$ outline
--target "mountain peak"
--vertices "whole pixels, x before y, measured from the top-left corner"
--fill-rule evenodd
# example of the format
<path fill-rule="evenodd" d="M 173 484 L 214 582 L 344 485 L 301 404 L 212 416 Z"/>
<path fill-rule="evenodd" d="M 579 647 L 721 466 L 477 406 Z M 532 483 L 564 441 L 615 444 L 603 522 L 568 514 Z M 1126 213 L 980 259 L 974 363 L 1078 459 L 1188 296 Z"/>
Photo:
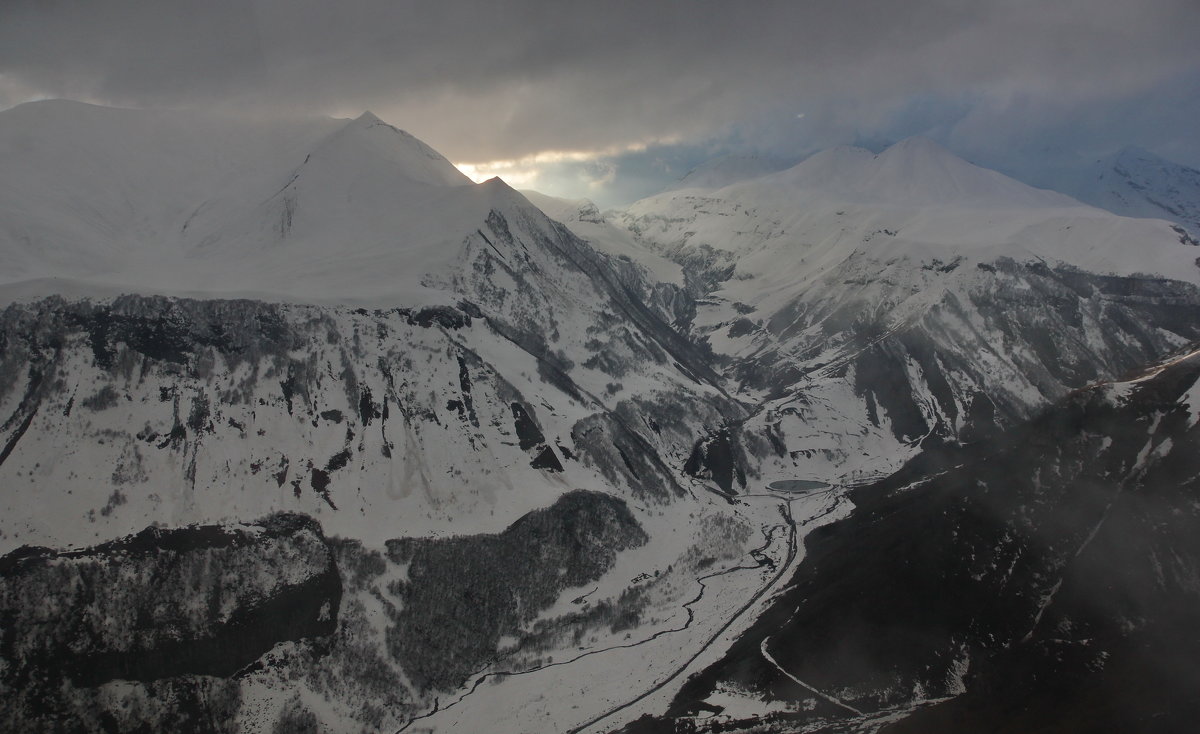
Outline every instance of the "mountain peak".
<path fill-rule="evenodd" d="M 360 178 L 373 170 L 390 179 L 403 178 L 419 184 L 439 186 L 457 186 L 473 183 L 447 159 L 431 147 L 413 135 L 382 120 L 368 110 L 332 134 L 312 151 L 312 157 L 350 169 L 346 172 Z"/>
<path fill-rule="evenodd" d="M 988 207 L 1005 206 L 1059 206 L 1075 204 L 1062 196 L 1027 186 L 997 172 L 969 163 L 941 145 L 923 136 L 914 136 L 894 144 L 878 155 L 859 147 L 839 146 L 817 153 L 789 170 L 763 180 L 847 200 L 919 206 L 941 205 L 954 203 Z"/>
<path fill-rule="evenodd" d="M 915 135 L 903 139 L 884 150 L 880 155 L 898 154 L 902 153 L 909 154 L 941 155 L 957 157 L 945 147 L 922 135 Z"/>
<path fill-rule="evenodd" d="M 433 148 L 366 112 L 354 119 L 258 117 L 208 112 L 196 113 L 167 110 L 122 110 L 65 102 L 46 102 L 0 112 L 0 146 L 6 165 L 0 181 L 0 283 L 58 278 L 162 292 L 224 292 L 290 294 L 306 289 L 327 297 L 368 291 L 418 293 L 416 282 L 427 273 L 445 271 L 466 236 L 477 229 L 489 210 L 515 197 L 500 183 L 478 188 Z"/>
<path fill-rule="evenodd" d="M 978 166 L 964 159 L 940 144 L 924 136 L 913 136 L 894 144 L 875 157 L 877 166 L 871 175 L 871 189 L 891 199 L 919 205 L 965 204 L 987 208 L 1017 206 L 1021 207 L 1072 206 L 1077 203 L 1059 194 L 1031 187 L 993 170 Z"/>
<path fill-rule="evenodd" d="M 916 135 L 904 139 L 891 145 L 876 156 L 883 166 L 890 161 L 907 161 L 906 165 L 927 166 L 938 166 L 938 174 L 942 175 L 954 168 L 970 168 L 982 171 L 988 169 L 982 169 L 967 161 L 940 144 L 927 137 Z"/>

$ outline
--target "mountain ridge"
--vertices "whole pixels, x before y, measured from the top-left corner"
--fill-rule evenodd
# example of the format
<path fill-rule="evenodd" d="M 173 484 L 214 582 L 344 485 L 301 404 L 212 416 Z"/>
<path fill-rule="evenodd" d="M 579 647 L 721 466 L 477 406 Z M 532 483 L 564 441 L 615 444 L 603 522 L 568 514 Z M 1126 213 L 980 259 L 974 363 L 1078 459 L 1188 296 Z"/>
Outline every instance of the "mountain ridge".
<path fill-rule="evenodd" d="M 1087 380 L 1134 366 L 1194 337 L 1190 317 L 1174 317 L 1150 300 L 1130 296 L 1141 288 L 1175 307 L 1194 308 L 1200 276 L 1196 251 L 1166 222 L 1121 217 L 965 162 L 931 141 L 916 138 L 877 153 L 845 146 L 812 156 L 791 169 L 713 191 L 685 190 L 651 196 L 607 217 L 627 230 L 627 237 L 679 264 L 699 306 L 690 333 L 710 343 L 736 393 L 760 403 L 757 430 L 783 424 L 795 465 L 820 476 L 832 461 L 855 473 L 893 469 L 897 463 L 856 466 L 865 456 L 901 460 L 922 436 L 958 437 L 978 400 L 994 407 L 1001 423 L 1027 419 L 1040 405 Z M 852 426 L 838 437 L 806 425 Z M 1146 350 L 1136 357 L 1127 350 L 1135 343 Z M 1131 283 L 1126 297 L 1114 283 Z"/>
<path fill-rule="evenodd" d="M 1127 216 L 1160 218 L 1175 222 L 1187 230 L 1192 238 L 1200 238 L 1200 178 L 1200 171 L 1175 163 L 1137 146 L 1127 146 L 1114 153 L 1097 160 L 1080 173 L 1063 177 L 1061 185 L 1067 192 L 1085 202 Z"/>
<path fill-rule="evenodd" d="M 245 161 L 240 150 L 257 147 L 275 123 L 227 116 L 120 110 L 67 103 L 32 103 L 0 113 L 0 146 L 12 195 L 0 226 L 0 254 L 7 262 L 5 287 L 13 292 L 37 293 L 37 282 L 74 281 L 102 292 L 139 290 L 178 295 L 213 294 L 324 301 L 343 299 L 389 304 L 438 300 L 437 289 L 421 285 L 424 277 L 445 278 L 463 257 L 462 242 L 483 228 L 491 210 L 533 209 L 524 198 L 498 180 L 476 185 L 427 145 L 368 112 L 353 120 L 303 120 L 283 125 L 285 142 Z M 69 154 L 59 152 L 49 140 L 60 129 L 79 129 Z M 107 178 L 120 180 L 113 196 L 89 196 Z M 97 144 L 84 154 L 89 126 L 98 128 Z M 119 151 L 146 146 L 140 157 L 123 156 Z M 174 162 L 161 174 L 152 161 L 160 159 Z M 31 188 L 15 185 L 27 178 L 45 183 Z"/>
<path fill-rule="evenodd" d="M 0 157 L 9 198 L 0 201 L 0 257 L 15 264 L 1 290 L 13 299 L 0 315 L 0 552 L 0 607 L 22 608 L 73 559 L 89 557 L 80 574 L 106 569 L 84 596 L 63 595 L 61 637 L 1 629 L 0 694 L 22 691 L 0 717 L 13 730 L 44 728 L 54 715 L 134 730 L 192 716 L 243 731 L 449 729 L 518 734 L 546 727 L 615 729 L 659 705 L 788 594 L 808 532 L 852 514 L 857 487 L 920 457 L 984 450 L 1050 404 L 1200 340 L 1200 267 L 1168 223 L 1120 218 L 974 167 L 925 140 L 908 140 L 880 154 L 844 148 L 758 180 L 661 194 L 622 213 L 515 191 L 499 178 L 474 185 L 423 143 L 367 113 L 350 120 L 270 124 L 47 104 L 16 115 L 56 117 L 79 138 L 60 147 L 43 128 L 22 131 L 0 112 Z M 42 659 L 16 652 L 45 641 L 54 656 L 81 642 L 104 654 L 130 644 L 141 610 L 107 632 L 70 636 L 93 616 L 87 597 L 117 608 L 130 594 L 190 610 L 189 651 L 222 662 L 218 677 L 158 655 L 171 645 L 143 634 L 148 662 L 138 680 L 83 678 L 66 685 Z M 295 631 L 273 635 L 254 622 L 254 648 L 234 651 L 238 635 L 204 634 L 254 599 L 193 593 L 227 583 L 203 553 L 178 565 L 196 577 L 151 599 L 153 572 L 195 534 L 223 539 L 231 564 L 256 579 L 319 578 L 323 593 L 308 595 Z M 275 562 L 246 521 L 266 516 L 297 527 L 313 562 Z M 111 552 L 139 538 L 166 539 L 141 566 Z M 769 641 L 740 664 L 774 663 L 792 663 Z M 855 709 L 899 694 L 879 690 L 841 693 Z M 949 660 L 941 643 L 917 650 L 922 659 Z M 110 165 L 114 186 L 94 192 Z M 713 706 L 741 700 L 731 688 Z"/>
<path fill-rule="evenodd" d="M 1067 395 L 1029 422 L 977 445 L 927 451 L 889 478 L 854 490 L 855 514 L 808 537 L 810 558 L 794 577 L 789 593 L 716 663 L 687 682 L 662 718 L 647 717 L 622 732 L 852 731 L 867 727 L 884 732 L 1040 730 L 1069 733 L 1101 730 L 1186 731 L 1197 707 L 1191 693 L 1197 677 L 1189 618 L 1200 605 L 1194 582 L 1196 481 L 1192 456 L 1200 407 L 1200 356 L 1195 345 L 1117 381 L 1097 383 Z"/>

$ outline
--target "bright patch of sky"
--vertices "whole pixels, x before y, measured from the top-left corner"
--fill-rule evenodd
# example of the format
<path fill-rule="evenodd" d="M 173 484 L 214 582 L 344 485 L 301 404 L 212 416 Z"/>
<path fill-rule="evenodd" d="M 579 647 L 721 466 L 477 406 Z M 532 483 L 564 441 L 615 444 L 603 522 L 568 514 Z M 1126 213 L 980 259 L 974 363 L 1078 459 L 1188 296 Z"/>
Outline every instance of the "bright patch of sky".
<path fill-rule="evenodd" d="M 535 190 L 568 199 L 588 199 L 605 208 L 624 205 L 674 184 L 696 166 L 716 155 L 720 149 L 715 146 L 701 146 L 676 143 L 664 143 L 634 147 L 626 151 L 576 152 L 548 152 L 514 160 L 505 160 L 477 163 L 455 163 L 459 170 L 477 183 L 498 176 L 514 188 Z"/>

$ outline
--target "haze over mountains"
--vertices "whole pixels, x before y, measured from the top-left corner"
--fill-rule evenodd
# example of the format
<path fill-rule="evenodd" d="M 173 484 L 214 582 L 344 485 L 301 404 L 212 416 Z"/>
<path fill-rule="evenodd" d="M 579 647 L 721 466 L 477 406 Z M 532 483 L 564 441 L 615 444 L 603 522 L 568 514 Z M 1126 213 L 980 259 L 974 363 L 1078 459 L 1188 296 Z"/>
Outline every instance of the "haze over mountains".
<path fill-rule="evenodd" d="M 2 131 L 10 175 L 5 178 L 6 281 L 54 277 L 156 292 L 268 293 L 306 298 L 368 298 L 386 277 L 386 291 L 418 297 L 420 276 L 432 274 L 453 260 L 463 237 L 475 229 L 464 220 L 481 219 L 507 196 L 504 185 L 475 186 L 445 159 L 419 141 L 367 113 L 352 121 L 307 118 L 270 124 L 226 116 L 116 110 L 68 102 L 38 102 L 5 112 Z"/>
<path fill-rule="evenodd" d="M 1198 224 L 1194 208 L 1199 191 L 1200 171 L 1165 159 L 1137 146 L 1126 146 L 1104 157 L 1070 166 L 1061 163 L 1038 169 L 1027 164 L 1010 171 L 1010 175 L 1024 182 L 1069 195 L 1079 201 L 1123 216 L 1164 219 L 1181 225 L 1195 237 Z M 694 188 L 715 190 L 740 182 L 780 172 L 796 164 L 775 156 L 729 154 L 701 163 L 663 191 Z"/>
<path fill-rule="evenodd" d="M 14 731 L 73 721 L 83 730 L 183 727 L 217 731 L 355 730 L 630 731 L 872 730 L 964 692 L 998 706 L 965 660 L 1107 681 L 1104 664 L 1056 667 L 1039 653 L 1014 662 L 997 651 L 994 634 L 1054 615 L 1046 589 L 1088 583 L 1062 548 L 1042 549 L 1039 528 L 1073 512 L 1077 480 L 1154 492 L 1177 527 L 1131 549 L 1130 569 L 1147 567 L 1198 521 L 1185 446 L 1195 438 L 1192 359 L 1156 372 L 1153 383 L 1106 384 L 1200 343 L 1200 248 L 1169 221 L 1124 217 L 970 164 L 928 140 L 912 137 L 881 152 L 832 148 L 790 167 L 728 160 L 620 212 L 468 179 L 426 144 L 377 118 L 265 120 L 39 102 L 0 112 L 0 508 L 0 592 L 3 720 Z M 897 656 L 872 646 L 869 666 L 813 643 L 837 608 L 806 608 L 784 590 L 821 579 L 840 532 L 820 536 L 818 566 L 805 565 L 804 535 L 828 523 L 870 523 L 894 503 L 932 534 L 967 526 L 907 502 L 954 465 L 946 507 L 988 491 L 964 465 L 1051 461 L 1033 449 L 1063 440 L 1061 461 L 985 506 L 982 535 L 961 541 L 966 553 L 1037 547 L 1039 561 L 986 619 L 952 611 L 934 636 L 913 635 Z M 1164 639 L 1177 625 L 1195 605 L 1188 545 L 1157 596 L 1137 590 L 1152 622 L 1140 638 L 1109 608 L 1086 619 L 1114 645 Z M 917 547 L 922 572 L 984 595 L 996 580 L 950 568 L 957 560 Z M 1124 157 L 1124 202 L 1149 189 L 1156 164 Z M 885 590 L 900 609 L 923 609 L 936 582 Z M 1094 448 L 1122 471 L 1103 477 L 1066 472 Z M 1143 674 L 1154 661 L 1113 649 L 1117 678 Z M 25 615 L 65 578 L 51 620 Z M 877 569 L 883 544 L 860 547 L 862 568 Z M 846 578 L 851 597 L 879 580 L 867 573 Z M 815 620 L 810 637 L 794 632 L 793 613 Z M 1136 431 L 1106 412 L 1106 399 L 1131 416 Z M 1152 438 L 1145 452 L 1130 448 L 1144 422 Z M 1122 516 L 1134 524 L 1160 516 L 1134 507 Z M 1181 183 L 1168 213 L 1187 212 Z"/>
<path fill-rule="evenodd" d="M 1197 202 L 1200 198 L 1200 172 L 1164 159 L 1136 146 L 1128 146 L 1071 175 L 1065 175 L 1056 185 L 1082 201 L 1125 216 L 1159 218 L 1179 223 L 1195 237 L 1200 233 L 1200 214 L 1197 210 Z"/>

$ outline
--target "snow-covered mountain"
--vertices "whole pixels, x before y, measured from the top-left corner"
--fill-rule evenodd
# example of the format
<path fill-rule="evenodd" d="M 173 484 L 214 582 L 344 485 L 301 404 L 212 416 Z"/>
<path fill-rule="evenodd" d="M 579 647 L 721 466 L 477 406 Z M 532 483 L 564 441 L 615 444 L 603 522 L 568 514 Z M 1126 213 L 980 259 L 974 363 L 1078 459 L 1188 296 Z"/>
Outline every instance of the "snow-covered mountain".
<path fill-rule="evenodd" d="M 442 285 L 428 282 L 447 275 L 467 258 L 467 238 L 485 226 L 491 212 L 530 206 L 498 180 L 477 186 L 424 143 L 366 113 L 353 121 L 301 120 L 272 125 L 249 120 L 178 113 L 115 110 L 62 102 L 25 104 L 0 116 L 0 146 L 6 171 L 3 223 L 4 282 L 51 278 L 84 281 L 93 288 L 170 294 L 243 295 L 307 302 L 360 302 L 376 305 L 412 305 L 422 301 L 441 302 Z"/>
<path fill-rule="evenodd" d="M 804 556 L 804 535 L 850 514 L 849 483 L 892 471 L 922 448 L 977 449 L 1064 395 L 1200 339 L 1199 252 L 1163 222 L 1122 218 L 973 166 L 918 138 L 876 155 L 855 148 L 825 151 L 791 168 L 726 186 L 669 191 L 620 212 L 513 190 L 498 179 L 475 185 L 421 141 L 367 114 L 353 120 L 276 120 L 40 102 L 0 112 L 0 621 L 0 729 L 35 730 L 72 720 L 80 731 L 207 728 L 217 731 L 609 731 L 668 708 L 686 679 L 714 663 L 783 593 Z"/>
<path fill-rule="evenodd" d="M 851 476 L 893 468 L 925 437 L 976 440 L 994 427 L 1026 418 L 1050 401 L 1091 380 L 1109 377 L 1197 338 L 1199 251 L 1166 222 L 1123 218 L 965 162 L 927 139 L 913 138 L 877 154 L 858 148 L 837 148 L 814 155 L 791 169 L 716 190 L 682 190 L 649 197 L 613 217 L 633 238 L 681 264 L 693 293 L 704 293 L 691 333 L 708 341 L 738 393 L 760 405 L 746 428 L 784 435 L 792 471 L 817 476 Z"/>
<path fill-rule="evenodd" d="M 219 716 L 228 730 L 269 731 L 300 709 L 336 729 L 401 728 L 475 674 L 535 670 L 554 651 L 613 647 L 644 620 L 643 638 L 673 627 L 709 562 L 734 565 L 759 541 L 750 532 L 774 506 L 736 507 L 716 488 L 682 471 L 698 437 L 744 415 L 745 408 L 725 395 L 703 352 L 670 326 L 688 302 L 677 286 L 659 283 L 641 266 L 597 251 L 497 179 L 476 186 L 423 143 L 375 118 L 274 123 L 39 102 L 0 113 L 5 199 L 0 255 L 7 304 L 0 317 L 0 548 L 6 553 L 0 605 L 11 610 L 33 603 L 56 572 L 94 578 L 95 605 L 140 610 L 99 627 L 71 623 L 90 603 L 65 595 L 61 639 L 35 618 L 3 630 L 5 650 L 41 649 L 9 662 L 0 686 L 26 693 L 4 712 L 6 729 L 43 728 L 51 716 L 168 729 L 176 715 Z M 138 619 L 157 619 L 154 573 L 186 568 L 212 596 L 211 618 L 198 609 L 176 633 L 146 637 Z M 449 575 L 467 584 L 461 590 L 509 610 L 476 630 L 470 605 L 460 627 L 421 632 L 433 618 L 413 620 L 406 608 L 440 616 Z M 320 553 L 258 552 L 249 540 L 278 527 L 280 513 L 304 513 L 327 535 Z M 297 582 L 242 592 L 203 576 L 215 559 L 242 575 L 285 573 Z M 92 677 L 60 677 L 123 649 L 155 662 L 131 679 L 111 664 Z M 125 577 L 94 576 L 132 546 L 163 559 L 128 569 Z M 296 584 L 321 574 L 326 557 L 336 557 L 340 597 L 326 583 L 315 598 Z M 260 619 L 265 605 L 279 614 L 278 625 L 228 631 L 229 620 Z M 704 624 L 682 625 L 675 645 L 699 644 Z M 165 590 L 161 603 L 187 609 L 204 600 Z M 175 528 L 165 541 L 135 541 L 146 528 Z M 268 652 L 249 675 L 241 648 Z M 124 710 L 123 696 L 158 702 Z M 672 523 L 665 512 L 682 512 L 696 523 Z M 437 647 L 426 635 L 444 635 L 449 647 Z"/>
<path fill-rule="evenodd" d="M 1124 216 L 1163 219 L 1177 223 L 1189 232 L 1192 238 L 1200 238 L 1200 171 L 1175 163 L 1136 146 L 1130 146 L 1098 160 L 1076 172 L 1055 178 L 1053 186 L 1084 202 Z"/>
<path fill-rule="evenodd" d="M 279 174 L 303 160 L 305 153 L 345 124 L 330 119 L 297 119 L 278 125 L 220 116 L 166 111 L 121 110 L 63 101 L 43 101 L 19 106 L 0 114 L 0 156 L 6 173 L 0 180 L 0 232 L 3 260 L 1 275 L 5 283 L 40 277 L 85 277 L 94 281 L 119 279 L 123 268 L 156 262 L 168 263 L 157 280 L 167 277 L 184 262 L 185 223 L 198 206 L 230 185 L 267 171 Z M 142 283 L 132 278 L 127 282 L 145 288 L 162 287 L 162 282 Z"/>
<path fill-rule="evenodd" d="M 171 180 L 155 178 L 149 200 L 129 195 L 75 209 L 73 195 L 60 202 L 65 222 L 75 217 L 109 223 L 103 267 L 52 270 L 49 262 L 13 290 L 54 295 L 62 278 L 81 291 L 190 292 L 198 297 L 182 300 L 136 295 L 93 301 L 42 300 L 10 307 L 5 316 L 7 430 L 42 436 L 59 458 L 46 463 L 34 452 L 14 451 L 1 468 L 12 476 L 40 467 L 51 475 L 10 485 L 41 493 L 49 482 L 73 505 L 105 490 L 109 474 L 184 480 L 205 499 L 188 501 L 189 511 L 165 497 L 162 511 L 116 509 L 96 519 L 39 521 L 50 495 L 35 503 L 11 489 L 8 528 L 56 525 L 60 538 L 30 530 L 10 542 L 72 542 L 68 527 L 113 526 L 99 536 L 134 530 L 149 521 L 208 521 L 278 510 L 283 491 L 240 495 L 239 481 L 266 488 L 276 481 L 260 466 L 292 464 L 290 477 L 358 456 L 352 513 L 414 518 L 448 502 L 457 512 L 442 512 L 444 523 L 472 516 L 471 507 L 503 506 L 499 526 L 569 488 L 629 477 L 635 492 L 668 497 L 683 492 L 647 443 L 589 472 L 616 472 L 611 479 L 574 475 L 568 453 L 590 465 L 589 436 L 627 429 L 606 423 L 625 400 L 655 401 L 679 387 L 715 422 L 739 406 L 723 398 L 702 355 L 664 323 L 662 315 L 635 296 L 643 271 L 614 265 L 497 179 L 476 186 L 422 143 L 367 114 L 289 153 L 296 164 L 263 169 L 198 194 L 198 205 L 179 205 L 192 190 L 166 192 Z M 34 258 L 61 229 L 46 230 L 54 187 L 41 205 L 8 220 L 30 235 L 4 241 L 4 251 Z M 38 109 L 49 118 L 112 114 L 101 108 L 49 105 Z M 687 454 L 691 437 L 670 427 L 651 436 Z M 119 218 L 131 200 L 146 223 L 173 222 L 155 231 Z M 229 290 L 291 304 L 220 300 Z M 193 129 L 190 119 L 150 117 L 157 126 Z M 13 161 L 49 173 L 34 149 Z M 551 477 L 529 460 L 557 467 L 566 460 L 565 476 Z M 609 438 L 596 445 L 613 457 L 626 440 Z M 176 435 L 161 452 L 146 454 L 137 447 L 156 443 Z M 121 434 L 79 446 L 78 435 Z M 539 438 L 513 438 L 514 420 Z M 116 170 L 113 177 L 132 182 L 142 171 Z M 63 247 L 88 249 L 92 241 L 81 236 Z M 519 502 L 502 495 L 515 485 L 523 485 Z M 123 133 L 101 126 L 102 135 L 138 134 L 136 124 Z M 338 504 L 330 495 L 302 509 Z M 575 424 L 604 415 L 588 432 Z M 67 165 L 58 175 L 69 184 L 76 179 Z M 316 305 L 367 303 L 371 309 Z M 178 261 L 169 268 L 155 249 Z"/>

